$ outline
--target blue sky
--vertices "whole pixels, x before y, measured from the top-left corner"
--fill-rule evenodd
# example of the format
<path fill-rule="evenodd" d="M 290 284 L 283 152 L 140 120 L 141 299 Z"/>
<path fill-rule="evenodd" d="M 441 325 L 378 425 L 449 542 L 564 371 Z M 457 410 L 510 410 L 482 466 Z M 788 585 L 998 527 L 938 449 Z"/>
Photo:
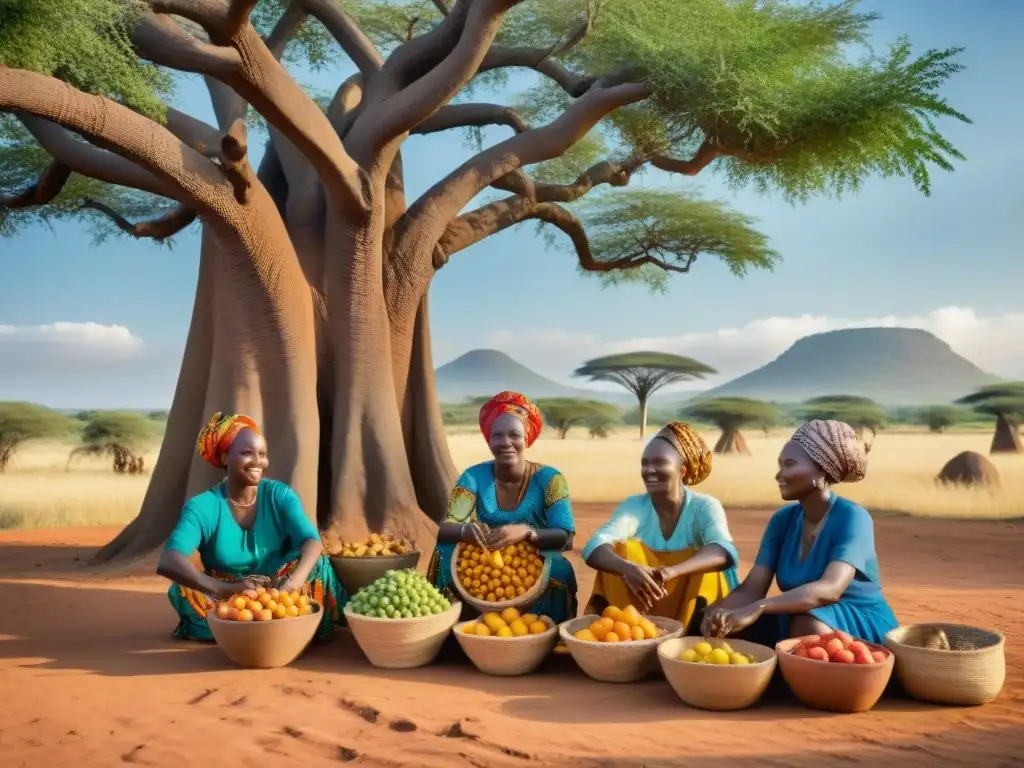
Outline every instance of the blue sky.
<path fill-rule="evenodd" d="M 794 206 L 747 191 L 731 194 L 717 178 L 677 179 L 648 175 L 640 183 L 703 191 L 755 216 L 785 260 L 773 273 L 754 273 L 740 281 L 712 260 L 700 263 L 691 275 L 676 277 L 665 296 L 635 286 L 603 290 L 597 281 L 579 276 L 568 253 L 547 250 L 528 224 L 457 254 L 436 278 L 431 294 L 436 363 L 440 364 L 474 347 L 501 347 L 545 375 L 564 381 L 581 358 L 613 349 L 656 347 L 700 357 L 731 376 L 772 359 L 801 334 L 850 325 L 899 324 L 928 327 L 985 368 L 1006 376 L 1024 376 L 1019 340 L 1024 336 L 1024 259 L 1020 259 L 1024 161 L 1017 132 L 1024 119 L 1024 55 L 1019 46 L 1019 30 L 1024 28 L 1024 3 L 1013 0 L 874 0 L 862 6 L 885 14 L 874 30 L 879 46 L 907 33 L 917 48 L 963 46 L 966 69 L 944 91 L 953 106 L 971 116 L 974 125 L 944 124 L 943 131 L 969 158 L 952 174 L 936 173 L 931 198 L 923 197 L 908 180 L 870 180 L 858 196 Z M 0 399 L 29 398 L 67 407 L 105 406 L 156 407 L 168 404 L 192 306 L 198 260 L 198 235 L 179 238 L 172 250 L 120 237 L 93 248 L 86 226 L 64 225 L 53 231 L 41 227 L 0 243 Z M 410 140 L 404 152 L 407 189 L 415 195 L 470 154 L 458 132 Z M 180 89 L 178 103 L 195 115 L 213 120 L 204 88 L 190 81 Z M 299 73 L 303 82 L 330 89 L 350 70 L 346 65 L 321 74 Z M 45 345 L 58 338 L 109 346 L 113 357 L 102 365 L 85 346 Z"/>

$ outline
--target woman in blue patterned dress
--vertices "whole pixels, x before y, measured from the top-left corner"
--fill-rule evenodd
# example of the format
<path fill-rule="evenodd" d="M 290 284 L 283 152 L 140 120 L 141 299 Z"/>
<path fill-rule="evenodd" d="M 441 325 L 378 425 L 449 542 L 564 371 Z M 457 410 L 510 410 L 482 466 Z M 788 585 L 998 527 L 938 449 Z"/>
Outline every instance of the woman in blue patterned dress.
<path fill-rule="evenodd" d="M 451 581 L 451 557 L 457 542 L 476 543 L 473 523 L 487 526 L 484 543 L 491 551 L 526 542 L 541 550 L 551 564 L 550 585 L 530 610 L 559 622 L 575 617 L 577 612 L 577 582 L 572 566 L 562 553 L 571 548 L 575 527 L 566 480 L 556 469 L 527 461 L 525 452 L 536 440 L 542 430 L 542 419 L 538 408 L 520 393 L 502 392 L 483 405 L 479 417 L 480 428 L 495 459 L 471 467 L 463 472 L 452 492 L 446 520 L 440 525 L 437 544 L 428 569 L 428 579 L 451 599 L 459 599 Z"/>

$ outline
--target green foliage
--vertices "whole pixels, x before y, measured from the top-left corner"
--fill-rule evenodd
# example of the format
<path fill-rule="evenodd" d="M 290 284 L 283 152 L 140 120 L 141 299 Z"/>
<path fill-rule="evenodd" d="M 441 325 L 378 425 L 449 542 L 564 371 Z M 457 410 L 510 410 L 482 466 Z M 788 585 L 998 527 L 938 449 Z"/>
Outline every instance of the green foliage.
<path fill-rule="evenodd" d="M 147 414 L 147 418 L 154 421 L 161 422 L 166 422 L 169 415 L 167 411 L 159 410 L 157 411 L 153 411 Z"/>
<path fill-rule="evenodd" d="M 20 445 L 27 441 L 60 437 L 71 433 L 73 429 L 72 421 L 59 412 L 34 404 L 22 402 L 0 402 L 0 473 L 4 470 Z"/>
<path fill-rule="evenodd" d="M 403 43 L 428 31 L 443 19 L 432 0 L 350 0 L 345 3 L 345 9 L 355 20 L 366 35 L 382 52 L 391 51 Z"/>
<path fill-rule="evenodd" d="M 161 97 L 171 91 L 172 80 L 165 72 L 140 60 L 135 54 L 130 40 L 133 23 L 147 6 L 140 0 L 4 0 L 0 5 L 0 66 L 28 70 L 54 76 L 85 92 L 110 97 L 158 120 L 165 113 Z"/>
<path fill-rule="evenodd" d="M 308 66 L 317 71 L 324 69 L 332 63 L 342 59 L 344 55 L 340 48 L 323 26 L 311 18 L 307 19 L 291 37 L 281 61 L 287 65 Z M 260 0 L 256 5 L 250 17 L 253 26 L 264 37 L 270 33 L 290 3 L 290 0 Z M 345 2 L 347 8 L 351 3 Z"/>
<path fill-rule="evenodd" d="M 668 353 L 644 351 L 611 355 L 590 360 L 573 372 L 574 376 L 587 378 L 591 381 L 605 381 L 619 384 L 643 401 L 660 388 L 666 385 L 694 379 L 703 379 L 705 375 L 718 373 L 713 368 L 693 359 Z"/>
<path fill-rule="evenodd" d="M 931 432 L 940 433 L 946 429 L 967 420 L 970 414 L 965 409 L 947 405 L 935 405 L 921 408 L 917 411 L 915 422 L 927 426 Z"/>
<path fill-rule="evenodd" d="M 1015 382 L 1005 382 L 987 386 L 958 399 L 957 404 L 968 406 L 977 412 L 993 416 L 1006 418 L 1016 421 L 1024 421 L 1024 380 Z"/>
<path fill-rule="evenodd" d="M 113 411 L 96 413 L 82 431 L 81 445 L 73 450 L 69 456 L 68 463 L 78 455 L 129 457 L 139 453 L 141 449 L 159 437 L 161 425 L 143 414 L 135 412 L 123 412 Z"/>
<path fill-rule="evenodd" d="M 796 411 L 803 420 L 836 420 L 845 422 L 858 431 L 867 429 L 873 433 L 886 425 L 887 419 L 884 409 L 869 398 L 846 395 L 832 395 L 813 398 L 806 402 Z"/>
<path fill-rule="evenodd" d="M 763 429 L 769 429 L 775 426 L 781 421 L 782 415 L 778 408 L 769 403 L 753 399 L 737 397 L 724 397 L 696 401 L 683 409 L 683 416 L 704 423 L 712 424 L 723 431 L 748 427 L 757 427 Z"/>
<path fill-rule="evenodd" d="M 665 269 L 688 270 L 700 255 L 713 256 L 723 261 L 735 276 L 744 276 L 750 268 L 772 270 L 782 257 L 768 245 L 768 237 L 754 228 L 754 219 L 731 209 L 722 202 L 707 200 L 695 195 L 651 189 L 627 189 L 610 191 L 585 199 L 579 206 L 594 257 L 598 262 L 639 263 L 645 259 L 654 259 L 657 263 L 645 263 L 638 267 L 597 273 L 606 286 L 627 282 L 643 282 L 657 290 L 665 290 L 670 272 Z"/>
<path fill-rule="evenodd" d="M 606 429 L 620 418 L 620 409 L 614 405 L 602 401 L 570 398 L 539 399 L 536 403 L 541 412 L 545 422 L 557 430 L 561 439 L 565 439 L 569 431 L 575 426 L 586 426 L 591 429 Z"/>

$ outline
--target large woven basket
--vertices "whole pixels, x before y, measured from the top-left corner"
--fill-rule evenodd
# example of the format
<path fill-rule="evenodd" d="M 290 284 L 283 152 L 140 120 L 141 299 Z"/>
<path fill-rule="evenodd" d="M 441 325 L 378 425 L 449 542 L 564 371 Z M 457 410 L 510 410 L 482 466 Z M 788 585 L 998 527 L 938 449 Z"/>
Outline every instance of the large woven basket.
<path fill-rule="evenodd" d="M 304 616 L 270 621 L 243 622 L 218 619 L 213 611 L 206 616 L 212 634 L 218 646 L 230 660 L 243 667 L 256 668 L 272 668 L 286 666 L 300 656 L 312 639 L 322 618 L 320 606 L 312 601 L 313 612 Z"/>
<path fill-rule="evenodd" d="M 450 631 L 459 618 L 462 607 L 461 603 L 454 602 L 449 609 L 439 614 L 407 619 L 384 619 L 353 614 L 350 603 L 344 607 L 344 615 L 361 650 L 373 666 L 388 669 L 405 669 L 425 666 L 435 659 Z"/>
<path fill-rule="evenodd" d="M 886 654 L 886 661 L 872 664 L 850 664 L 826 662 L 795 656 L 791 652 L 802 639 L 794 638 L 776 643 L 779 668 L 785 681 L 796 696 L 805 706 L 815 709 L 848 713 L 868 711 L 875 705 L 885 690 L 891 677 L 894 665 L 894 655 L 890 652 Z M 864 642 L 872 650 L 882 650 L 880 645 Z"/>
<path fill-rule="evenodd" d="M 573 633 L 588 627 L 601 617 L 594 615 L 589 615 L 562 623 L 559 628 L 560 636 L 577 664 L 589 677 L 602 682 L 624 683 L 637 681 L 659 668 L 657 649 L 661 643 L 679 637 L 683 631 L 682 623 L 674 620 L 658 617 L 647 617 L 664 632 L 656 639 L 608 643 L 578 640 Z"/>
<path fill-rule="evenodd" d="M 500 676 L 515 676 L 529 674 L 536 670 L 550 653 L 558 641 L 558 628 L 547 616 L 540 619 L 549 625 L 549 630 L 541 634 L 507 638 L 489 636 L 467 635 L 461 630 L 468 624 L 475 624 L 476 622 L 463 622 L 455 626 L 454 632 L 460 646 L 477 669 L 486 674 Z"/>
<path fill-rule="evenodd" d="M 338 578 L 350 596 L 354 596 L 360 589 L 371 584 L 383 576 L 388 570 L 399 570 L 416 568 L 420 557 L 420 553 L 414 552 L 401 555 L 395 555 L 380 557 L 353 557 L 331 556 L 330 560 L 333 568 Z"/>
<path fill-rule="evenodd" d="M 684 651 L 703 641 L 703 637 L 681 637 L 662 642 L 657 648 L 658 659 L 668 682 L 682 701 L 690 706 L 706 710 L 725 711 L 744 709 L 757 703 L 766 691 L 777 665 L 777 654 L 773 648 L 740 640 L 727 640 L 733 650 L 752 656 L 755 663 L 740 665 L 710 665 L 683 661 L 679 658 Z"/>
<path fill-rule="evenodd" d="M 469 594 L 464 588 L 459 580 L 457 566 L 463 543 L 459 542 L 454 549 L 450 562 L 450 576 L 452 584 L 464 602 L 480 613 L 499 612 L 507 608 L 514 608 L 522 610 L 530 607 L 541 597 L 549 584 L 551 566 L 550 559 L 541 553 L 544 564 L 542 570 L 533 586 L 521 596 L 497 602 L 488 602 L 477 598 Z"/>
<path fill-rule="evenodd" d="M 1001 633 L 965 625 L 938 623 L 899 626 L 887 634 L 884 643 L 896 657 L 897 676 L 904 689 L 914 698 L 926 702 L 957 705 L 981 705 L 992 701 L 998 696 L 1005 682 L 1005 639 Z M 949 651 L 923 647 L 939 631 L 943 632 L 948 640 Z"/>

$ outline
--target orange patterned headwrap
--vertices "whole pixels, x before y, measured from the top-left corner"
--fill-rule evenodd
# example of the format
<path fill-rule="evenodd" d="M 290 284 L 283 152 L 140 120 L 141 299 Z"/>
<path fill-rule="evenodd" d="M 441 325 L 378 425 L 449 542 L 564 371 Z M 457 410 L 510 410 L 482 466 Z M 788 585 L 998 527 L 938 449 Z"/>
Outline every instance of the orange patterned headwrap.
<path fill-rule="evenodd" d="M 674 421 L 665 425 L 655 436 L 668 442 L 677 450 L 682 458 L 681 465 L 681 478 L 684 485 L 689 486 L 694 486 L 704 481 L 711 474 L 712 464 L 712 453 L 699 435 L 688 423 Z"/>
<path fill-rule="evenodd" d="M 539 409 L 522 394 L 509 391 L 505 391 L 496 395 L 481 407 L 479 414 L 479 425 L 484 437 L 489 441 L 492 427 L 496 419 L 504 414 L 510 413 L 516 415 L 523 422 L 525 434 L 526 446 L 530 447 L 540 435 L 543 425 L 543 421 Z"/>
<path fill-rule="evenodd" d="M 212 465 L 219 468 L 225 467 L 224 458 L 238 434 L 244 429 L 249 429 L 260 435 L 260 431 L 254 419 L 244 415 L 225 415 L 218 411 L 200 432 L 197 441 L 197 449 L 199 456 Z"/>

